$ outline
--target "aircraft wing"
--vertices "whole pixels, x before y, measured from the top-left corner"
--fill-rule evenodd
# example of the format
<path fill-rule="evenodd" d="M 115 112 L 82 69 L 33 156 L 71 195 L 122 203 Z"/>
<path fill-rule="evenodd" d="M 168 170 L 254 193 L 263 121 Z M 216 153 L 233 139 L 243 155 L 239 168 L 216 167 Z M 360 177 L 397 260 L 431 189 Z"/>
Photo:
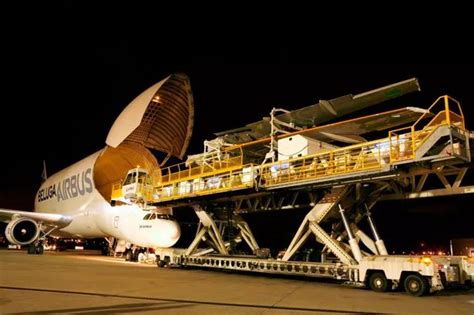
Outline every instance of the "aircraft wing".
<path fill-rule="evenodd" d="M 313 128 L 312 130 L 305 133 L 305 135 L 322 141 L 329 142 L 336 141 L 350 143 L 355 143 L 364 142 L 364 139 L 360 136 L 368 133 L 396 128 L 416 121 L 422 114 L 428 114 L 427 117 L 433 116 L 428 112 L 430 111 L 421 108 L 413 107 L 408 107 L 375 114 L 336 123 Z"/>
<path fill-rule="evenodd" d="M 407 107 L 389 111 L 325 125 L 311 128 L 304 132 L 296 132 L 278 136 L 278 138 L 288 137 L 294 134 L 300 133 L 310 138 L 329 143 L 334 142 L 340 142 L 352 144 L 362 143 L 368 141 L 361 136 L 373 132 L 378 132 L 391 129 L 395 129 L 414 122 L 424 114 L 427 118 L 433 116 L 428 110 L 415 107 Z M 245 151 L 249 157 L 257 160 L 264 157 L 269 150 L 268 145 L 270 138 L 266 138 L 251 142 Z"/>
<path fill-rule="evenodd" d="M 41 213 L 24 211 L 5 209 L 0 209 L 0 221 L 7 223 L 13 219 L 19 217 L 24 217 L 32 219 L 39 223 L 43 223 L 52 225 L 60 227 L 64 227 L 68 225 L 72 222 L 72 218 L 73 217 L 59 214 L 47 213 Z"/>
<path fill-rule="evenodd" d="M 319 125 L 348 114 L 415 91 L 419 91 L 420 87 L 417 78 L 410 79 L 355 95 L 350 94 L 329 100 L 321 100 L 316 104 L 275 116 L 276 119 L 287 124 L 292 124 L 297 128 L 306 128 Z M 225 141 L 233 144 L 247 142 L 270 136 L 271 125 L 268 117 L 257 122 L 251 123 L 242 128 L 239 128 L 216 133 L 217 136 L 223 136 Z"/>

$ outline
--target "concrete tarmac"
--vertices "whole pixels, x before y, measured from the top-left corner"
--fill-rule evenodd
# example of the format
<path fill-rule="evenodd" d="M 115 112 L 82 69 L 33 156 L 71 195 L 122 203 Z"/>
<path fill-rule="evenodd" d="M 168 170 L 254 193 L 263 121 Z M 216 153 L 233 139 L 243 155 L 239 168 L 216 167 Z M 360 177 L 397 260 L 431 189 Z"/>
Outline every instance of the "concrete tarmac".
<path fill-rule="evenodd" d="M 150 314 L 306 314 L 312 313 L 329 314 L 335 313 L 350 314 L 372 313 L 421 314 L 474 314 L 474 289 L 467 291 L 445 291 L 429 296 L 418 298 L 409 296 L 403 292 L 377 293 L 369 290 L 346 287 L 336 283 L 311 279 L 290 278 L 194 269 L 180 269 L 158 268 L 153 265 L 126 262 L 117 258 L 87 255 L 83 253 L 53 253 L 47 252 L 43 255 L 27 255 L 25 251 L 0 250 L 0 313 L 5 314 L 129 314 L 137 313 Z"/>

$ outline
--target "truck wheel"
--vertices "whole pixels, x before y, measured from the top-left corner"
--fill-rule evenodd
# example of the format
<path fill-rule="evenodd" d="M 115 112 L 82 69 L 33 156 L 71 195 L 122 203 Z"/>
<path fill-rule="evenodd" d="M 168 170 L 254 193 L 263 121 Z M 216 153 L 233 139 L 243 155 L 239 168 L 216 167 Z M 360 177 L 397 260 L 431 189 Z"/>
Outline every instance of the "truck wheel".
<path fill-rule="evenodd" d="M 384 273 L 379 272 L 375 272 L 370 276 L 369 281 L 369 286 L 373 291 L 380 292 L 386 292 L 388 288 L 388 282 L 384 274 Z"/>
<path fill-rule="evenodd" d="M 406 292 L 411 295 L 414 296 L 421 296 L 426 292 L 428 291 L 428 283 L 426 279 L 420 275 L 416 274 L 412 274 L 408 276 L 407 276 L 404 282 L 404 287 Z"/>
<path fill-rule="evenodd" d="M 471 280 L 466 280 L 463 286 L 462 285 L 463 290 L 469 291 L 473 286 L 473 284 Z"/>
<path fill-rule="evenodd" d="M 157 266 L 161 268 L 165 267 L 166 266 L 166 262 L 163 260 L 158 260 L 157 262 Z"/>

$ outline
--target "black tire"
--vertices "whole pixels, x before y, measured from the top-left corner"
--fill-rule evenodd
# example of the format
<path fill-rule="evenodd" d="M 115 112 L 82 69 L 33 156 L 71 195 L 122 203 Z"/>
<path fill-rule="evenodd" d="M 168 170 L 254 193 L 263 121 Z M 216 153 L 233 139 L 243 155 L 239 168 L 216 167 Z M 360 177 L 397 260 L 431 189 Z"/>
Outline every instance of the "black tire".
<path fill-rule="evenodd" d="M 130 250 L 129 249 L 126 253 L 125 257 L 125 261 L 131 261 L 132 259 L 132 251 Z"/>
<path fill-rule="evenodd" d="M 165 267 L 166 266 L 166 262 L 163 260 L 158 260 L 157 262 L 157 266 L 161 268 Z"/>
<path fill-rule="evenodd" d="M 138 256 L 140 252 L 138 249 L 135 249 L 132 254 L 132 258 L 131 261 L 134 262 L 138 262 Z"/>
<path fill-rule="evenodd" d="M 389 282 L 386 278 L 383 272 L 375 272 L 375 273 L 371 274 L 369 278 L 369 286 L 373 291 L 380 292 L 386 292 L 388 289 Z"/>
<path fill-rule="evenodd" d="M 36 248 L 35 244 L 29 244 L 28 247 L 28 254 L 36 254 Z"/>
<path fill-rule="evenodd" d="M 409 294 L 413 296 L 417 296 L 418 297 L 423 295 L 429 290 L 429 286 L 428 282 L 425 278 L 418 274 L 410 274 L 412 275 L 408 275 L 405 279 L 404 284 L 405 291 Z"/>
<path fill-rule="evenodd" d="M 36 254 L 41 255 L 44 253 L 44 248 L 42 244 L 38 244 L 35 248 Z"/>
<path fill-rule="evenodd" d="M 467 291 L 472 290 L 470 289 L 474 287 L 472 281 L 470 280 L 466 280 L 463 286 L 462 285 L 463 290 Z"/>

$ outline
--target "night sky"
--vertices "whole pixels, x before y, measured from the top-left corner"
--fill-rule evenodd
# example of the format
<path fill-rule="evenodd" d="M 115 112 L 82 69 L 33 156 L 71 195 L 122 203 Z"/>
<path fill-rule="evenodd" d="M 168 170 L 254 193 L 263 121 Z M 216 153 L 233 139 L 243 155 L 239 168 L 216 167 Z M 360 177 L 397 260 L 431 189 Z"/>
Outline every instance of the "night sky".
<path fill-rule="evenodd" d="M 249 47 L 210 50 L 191 44 L 180 47 L 166 44 L 157 32 L 136 32 L 126 27 L 103 23 L 97 24 L 98 17 L 90 21 L 68 4 L 64 4 L 58 17 L 47 27 L 30 21 L 26 30 L 7 36 L 3 44 L 7 51 L 3 61 L 3 75 L 7 82 L 3 86 L 0 126 L 2 148 L 0 160 L 3 167 L 0 185 L 0 207 L 28 210 L 32 208 L 34 194 L 39 185 L 42 171 L 42 160 L 46 159 L 49 175 L 103 148 L 109 128 L 121 111 L 136 95 L 173 72 L 184 72 L 190 77 L 195 103 L 195 125 L 188 154 L 201 152 L 203 140 L 213 138 L 213 132 L 239 127 L 269 115 L 272 106 L 293 109 L 313 104 L 320 99 L 329 99 L 351 93 L 355 94 L 413 77 L 419 78 L 422 91 L 376 107 L 381 111 L 403 106 L 417 106 L 426 108 L 439 96 L 446 93 L 462 101 L 468 129 L 474 128 L 474 96 L 472 82 L 474 65 L 429 65 L 409 64 L 387 65 L 300 64 L 315 61 L 321 62 L 320 58 L 288 49 L 253 49 Z M 380 224 L 394 220 L 402 225 L 409 222 L 400 215 L 413 215 L 419 225 L 438 224 L 438 219 L 449 227 L 440 225 L 443 237 L 474 236 L 472 198 L 465 196 L 433 202 L 390 203 L 387 215 L 394 216 Z M 426 212 L 427 208 L 433 209 L 432 213 Z"/>

